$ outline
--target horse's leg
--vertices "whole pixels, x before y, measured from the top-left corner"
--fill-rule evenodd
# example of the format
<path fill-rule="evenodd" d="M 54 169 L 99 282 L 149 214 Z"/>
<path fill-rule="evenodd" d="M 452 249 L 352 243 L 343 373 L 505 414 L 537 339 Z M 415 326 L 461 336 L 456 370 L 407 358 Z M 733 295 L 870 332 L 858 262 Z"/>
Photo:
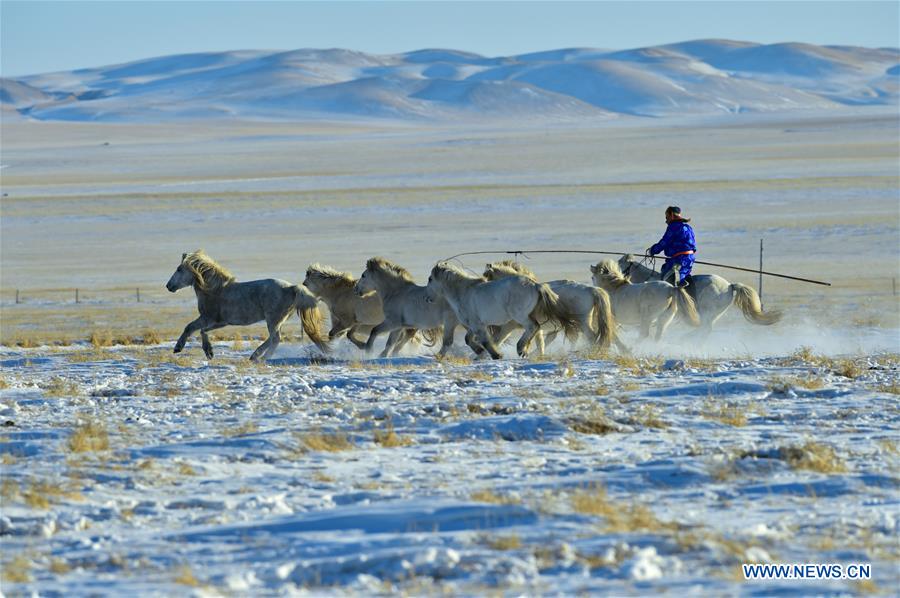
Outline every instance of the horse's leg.
<path fill-rule="evenodd" d="M 500 326 L 490 326 L 489 329 L 496 345 L 502 345 L 515 329 L 519 327 L 518 323 L 512 321 Z"/>
<path fill-rule="evenodd" d="M 442 341 L 442 345 L 438 353 L 438 356 L 443 357 L 453 344 L 456 325 L 455 321 L 451 322 L 445 322 L 443 328 Z"/>
<path fill-rule="evenodd" d="M 464 340 L 467 345 L 480 357 L 484 353 L 485 349 L 476 339 L 476 335 L 474 333 L 467 330 Z"/>
<path fill-rule="evenodd" d="M 177 341 L 174 347 L 173 353 L 180 353 L 183 349 L 188 339 L 193 333 L 202 328 L 205 318 L 202 316 L 186 325 L 181 335 Z"/>
<path fill-rule="evenodd" d="M 269 338 L 267 340 L 268 345 L 261 357 L 265 360 L 274 353 L 280 343 L 280 331 L 283 325 L 289 317 L 291 312 L 289 311 L 284 317 L 277 321 L 271 321 L 267 320 L 267 325 L 269 334 Z"/>
<path fill-rule="evenodd" d="M 386 320 L 379 324 L 374 327 L 371 331 L 368 339 L 365 344 L 365 348 L 366 352 L 370 352 L 377 336 L 383 332 L 393 330 Z"/>
<path fill-rule="evenodd" d="M 540 326 L 537 322 L 530 318 L 524 327 L 525 329 L 517 344 L 517 352 L 519 356 L 523 358 L 527 356 L 527 350 L 528 346 L 534 337 L 540 330 Z"/>
<path fill-rule="evenodd" d="M 390 353 L 391 356 L 397 356 L 404 346 L 415 337 L 418 329 L 412 328 L 409 328 L 398 331 L 397 338 Z"/>
<path fill-rule="evenodd" d="M 650 335 L 650 328 L 652 321 L 652 315 L 649 309 L 641 307 L 640 312 L 640 325 L 639 342 L 647 339 Z"/>
<path fill-rule="evenodd" d="M 250 357 L 250 361 L 256 361 L 259 359 L 260 355 L 267 351 L 268 348 L 272 339 L 271 333 L 268 338 L 252 353 Z"/>
<path fill-rule="evenodd" d="M 657 318 L 656 325 L 657 326 L 656 330 L 655 341 L 659 343 L 665 331 L 674 318 L 677 312 L 677 307 L 675 307 L 675 300 L 673 297 L 670 307 Z"/>
<path fill-rule="evenodd" d="M 348 330 L 346 336 L 356 347 L 360 349 L 364 349 L 366 345 L 365 341 L 361 341 L 354 336 L 354 333 L 358 331 L 360 327 L 359 325 L 352 325 Z"/>
<path fill-rule="evenodd" d="M 502 355 L 497 348 L 491 335 L 485 327 L 477 331 L 477 334 L 481 343 L 488 351 L 493 359 L 497 360 L 502 358 Z"/>
<path fill-rule="evenodd" d="M 351 329 L 351 326 L 347 326 L 341 320 L 336 320 L 333 324 L 332 328 L 329 332 L 329 340 L 333 340 L 337 338 L 346 332 Z"/>
<path fill-rule="evenodd" d="M 210 331 L 225 327 L 228 324 L 219 322 L 211 325 L 202 327 L 200 331 L 203 351 L 208 359 L 212 359 L 214 355 L 211 343 L 207 334 Z"/>
<path fill-rule="evenodd" d="M 407 329 L 402 328 L 391 331 L 389 335 L 384 348 L 378 358 L 385 358 L 392 354 L 394 349 L 405 344 L 406 330 Z M 415 329 L 412 333 L 415 334 Z"/>

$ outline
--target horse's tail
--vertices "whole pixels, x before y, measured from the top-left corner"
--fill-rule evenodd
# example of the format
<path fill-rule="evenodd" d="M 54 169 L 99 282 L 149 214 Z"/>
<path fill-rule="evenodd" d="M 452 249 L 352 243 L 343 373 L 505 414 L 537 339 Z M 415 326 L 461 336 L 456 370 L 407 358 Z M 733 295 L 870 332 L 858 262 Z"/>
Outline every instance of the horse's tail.
<path fill-rule="evenodd" d="M 733 302 L 741 311 L 746 319 L 752 323 L 762 325 L 771 325 L 776 323 L 781 320 L 782 314 L 780 311 L 775 311 L 763 312 L 761 302 L 758 294 L 753 288 L 743 284 L 737 283 L 731 283 L 731 287 L 733 294 Z"/>
<path fill-rule="evenodd" d="M 610 300 L 609 295 L 605 290 L 596 287 L 592 287 L 592 297 L 594 306 L 591 324 L 593 328 L 597 330 L 597 335 L 592 341 L 602 349 L 608 349 L 616 333 L 616 326 Z"/>
<path fill-rule="evenodd" d="M 678 309 L 687 320 L 689 324 L 696 327 L 700 325 L 700 320 L 695 301 L 688 293 L 684 287 L 679 287 L 675 286 L 673 289 L 674 297 L 677 302 Z"/>
<path fill-rule="evenodd" d="M 421 335 L 423 340 L 423 344 L 428 347 L 432 347 L 436 344 L 437 340 L 443 333 L 443 327 L 436 327 L 434 328 L 421 330 L 419 331 Z"/>
<path fill-rule="evenodd" d="M 303 331 L 306 333 L 319 349 L 326 353 L 330 352 L 331 348 L 327 338 L 327 334 L 324 329 L 324 317 L 318 306 L 316 297 L 302 285 L 294 285 L 294 290 L 295 296 L 293 305 L 301 321 Z"/>
<path fill-rule="evenodd" d="M 541 325 L 551 320 L 557 323 L 563 328 L 566 338 L 573 342 L 577 339 L 579 328 L 577 317 L 559 300 L 559 296 L 546 284 L 540 283 L 534 283 L 539 295 L 537 303 L 529 316 Z"/>

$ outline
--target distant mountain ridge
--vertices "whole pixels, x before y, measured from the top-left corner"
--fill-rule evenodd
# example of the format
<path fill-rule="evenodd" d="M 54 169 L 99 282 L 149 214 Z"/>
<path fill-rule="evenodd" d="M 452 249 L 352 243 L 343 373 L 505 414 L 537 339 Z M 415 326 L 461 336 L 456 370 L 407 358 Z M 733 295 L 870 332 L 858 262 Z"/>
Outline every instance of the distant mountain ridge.
<path fill-rule="evenodd" d="M 700 40 L 628 50 L 567 48 L 506 57 L 486 57 L 458 50 L 426 49 L 395 55 L 377 55 L 341 49 L 304 49 L 278 52 L 253 50 L 168 56 L 103 67 L 0 79 L 0 101 L 3 117 L 48 120 L 147 122 L 196 118 L 247 118 L 299 120 L 327 118 L 373 118 L 424 121 L 441 121 L 464 118 L 529 118 L 570 119 L 624 115 L 661 117 L 679 115 L 837 108 L 850 105 L 897 105 L 900 98 L 900 49 L 810 45 L 801 43 L 761 44 L 728 40 Z"/>

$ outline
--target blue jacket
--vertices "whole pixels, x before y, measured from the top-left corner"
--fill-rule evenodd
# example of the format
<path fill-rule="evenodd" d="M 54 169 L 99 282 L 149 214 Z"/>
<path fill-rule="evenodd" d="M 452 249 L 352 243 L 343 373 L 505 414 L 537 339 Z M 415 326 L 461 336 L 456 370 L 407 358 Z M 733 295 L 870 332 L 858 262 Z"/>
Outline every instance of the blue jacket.
<path fill-rule="evenodd" d="M 661 240 L 650 248 L 650 252 L 654 255 L 662 251 L 667 258 L 679 253 L 686 251 L 696 251 L 697 248 L 693 230 L 687 222 L 680 220 L 675 220 L 668 224 L 667 229 Z"/>

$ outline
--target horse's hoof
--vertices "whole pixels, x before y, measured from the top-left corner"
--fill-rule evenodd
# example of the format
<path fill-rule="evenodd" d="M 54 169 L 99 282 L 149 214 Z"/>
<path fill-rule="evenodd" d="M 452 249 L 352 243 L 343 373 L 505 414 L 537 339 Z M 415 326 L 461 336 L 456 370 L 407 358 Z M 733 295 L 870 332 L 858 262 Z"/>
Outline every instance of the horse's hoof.
<path fill-rule="evenodd" d="M 182 347 L 176 347 L 173 349 L 173 353 L 178 354 L 176 353 L 180 353 L 183 349 Z"/>
<path fill-rule="evenodd" d="M 204 351 L 207 358 L 208 359 L 212 359 L 214 356 L 214 354 L 212 350 L 208 350 L 210 351 Z"/>

